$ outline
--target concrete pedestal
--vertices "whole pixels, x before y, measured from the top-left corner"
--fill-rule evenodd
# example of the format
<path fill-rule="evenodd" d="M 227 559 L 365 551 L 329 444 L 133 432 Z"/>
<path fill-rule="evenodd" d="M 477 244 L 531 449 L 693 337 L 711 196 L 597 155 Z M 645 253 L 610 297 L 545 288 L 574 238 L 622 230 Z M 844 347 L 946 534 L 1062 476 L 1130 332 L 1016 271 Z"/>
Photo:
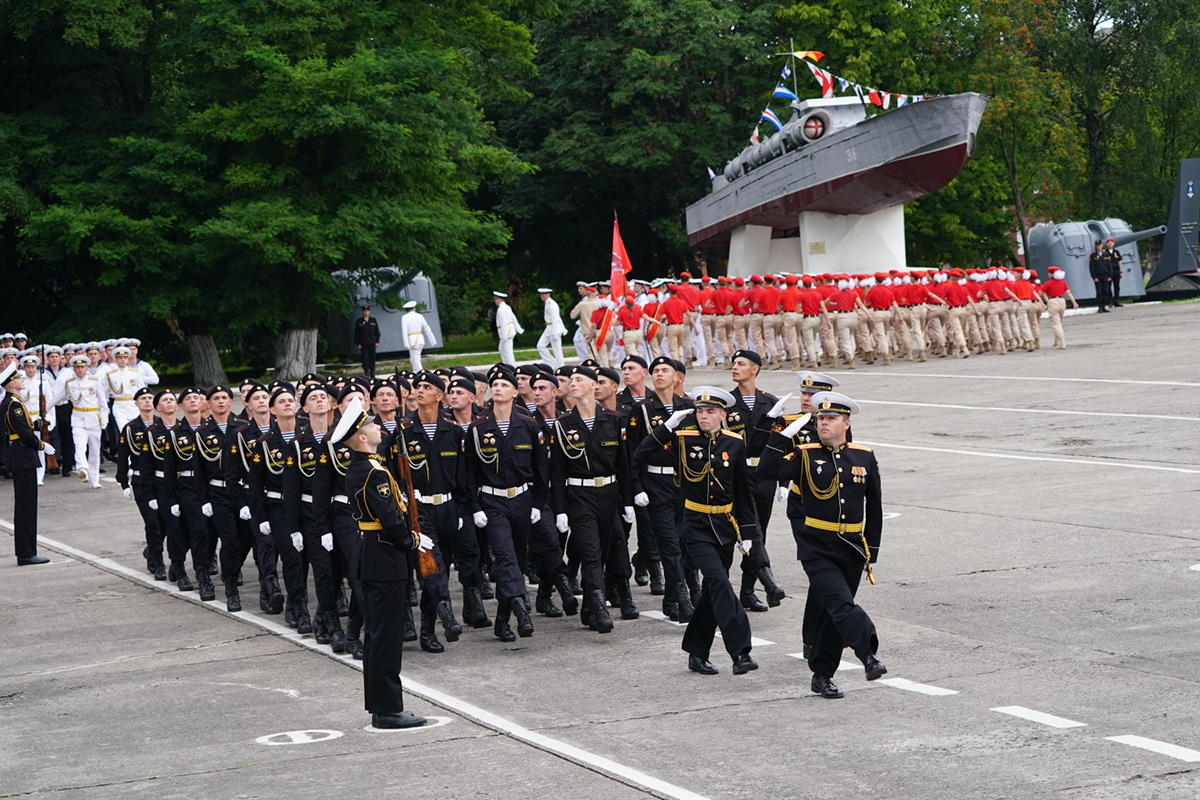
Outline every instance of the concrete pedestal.
<path fill-rule="evenodd" d="M 799 213 L 799 220 L 801 261 L 804 273 L 855 273 L 907 269 L 904 228 L 904 212 L 902 204 L 865 215 L 839 215 L 809 211 Z"/>

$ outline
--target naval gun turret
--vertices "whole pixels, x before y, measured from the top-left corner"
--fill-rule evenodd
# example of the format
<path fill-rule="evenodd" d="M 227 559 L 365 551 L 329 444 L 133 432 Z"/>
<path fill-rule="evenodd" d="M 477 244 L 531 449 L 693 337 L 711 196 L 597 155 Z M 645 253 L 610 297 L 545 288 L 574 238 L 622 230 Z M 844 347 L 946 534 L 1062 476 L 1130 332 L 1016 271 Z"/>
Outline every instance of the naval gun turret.
<path fill-rule="evenodd" d="M 1096 294 L 1089 268 L 1089 261 L 1096 239 L 1102 242 L 1111 237 L 1121 257 L 1122 270 L 1120 293 L 1121 299 L 1144 296 L 1145 292 L 1141 263 L 1135 243 L 1140 240 L 1165 234 L 1168 227 L 1162 226 L 1135 232 L 1124 220 L 1110 218 L 1100 221 L 1053 223 L 1039 223 L 1028 232 L 1029 244 L 1028 265 L 1037 271 L 1039 278 L 1047 280 L 1049 266 L 1058 266 L 1066 272 L 1066 279 L 1073 295 L 1079 300 L 1094 299 Z"/>

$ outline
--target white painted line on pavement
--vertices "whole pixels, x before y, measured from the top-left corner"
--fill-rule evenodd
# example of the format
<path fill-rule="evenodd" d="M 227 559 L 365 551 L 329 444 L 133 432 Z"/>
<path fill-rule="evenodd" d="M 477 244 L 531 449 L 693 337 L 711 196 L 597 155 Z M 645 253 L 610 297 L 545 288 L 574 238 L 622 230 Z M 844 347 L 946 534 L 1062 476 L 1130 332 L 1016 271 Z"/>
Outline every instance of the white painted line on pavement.
<path fill-rule="evenodd" d="M 644 610 L 640 612 L 641 617 L 646 617 L 665 622 L 672 625 L 679 626 L 684 626 L 687 624 L 676 621 L 672 621 L 668 616 L 657 610 Z M 751 645 L 754 647 L 766 646 L 775 644 L 775 642 L 751 636 Z M 719 637 L 722 635 L 718 629 L 715 635 Z"/>
<path fill-rule="evenodd" d="M 1200 762 L 1200 752 L 1168 743 L 1133 735 L 1120 735 L 1122 736 L 1105 737 L 1105 739 L 1161 754 L 1187 762 Z"/>
<path fill-rule="evenodd" d="M 704 796 L 654 777 L 602 756 L 526 728 L 497 715 L 430 687 L 411 676 L 411 670 L 402 677 L 406 692 L 523 742 L 637 789 L 650 791 L 660 796 L 677 800 L 708 800 Z M 107 558 L 102 558 L 49 538 L 39 536 L 39 541 L 46 546 L 152 589 L 178 596 L 191 602 L 262 628 L 309 650 L 341 662 L 361 672 L 362 666 L 348 654 L 335 655 L 325 646 L 316 645 L 315 640 L 303 637 L 284 625 L 244 612 L 231 613 L 225 610 L 223 600 L 201 602 L 196 592 L 180 592 L 174 584 L 155 582 L 146 575 Z M 0 519 L 0 526 L 13 531 L 12 523 Z"/>
<path fill-rule="evenodd" d="M 1200 387 L 1200 383 L 1161 381 L 1152 381 L 1053 377 L 1011 376 L 928 373 L 924 372 L 912 373 L 873 371 L 858 373 L 853 377 L 874 376 L 930 378 L 996 380 L 1007 380 L 1062 382 L 1079 382 L 1113 384 L 1129 384 L 1142 386 L 1151 385 L 1190 387 Z"/>
<path fill-rule="evenodd" d="M 861 399 L 855 398 L 859 404 L 870 404 L 963 410 L 995 411 L 1004 412 L 1036 414 L 1134 418 L 1139 419 L 1154 419 L 1178 421 L 1200 422 L 1200 417 L 1110 412 L 1098 412 L 1051 409 L 1040 409 L 1005 407 L 996 407 L 950 404 Z"/>
<path fill-rule="evenodd" d="M 1197 564 L 1192 566 L 1188 569 L 1196 571 L 1200 571 L 1200 564 Z"/>
<path fill-rule="evenodd" d="M 859 670 L 863 669 L 863 665 L 853 662 L 848 662 L 843 660 L 839 662 L 837 672 L 842 672 L 854 670 Z M 786 655 L 806 662 L 806 660 L 802 652 L 790 653 Z"/>
<path fill-rule="evenodd" d="M 1088 724 L 1048 714 L 1019 706 L 994 707 L 990 710 L 1014 716 L 1031 721 L 1057 728 L 1064 729 L 1080 727 L 1084 727 Z"/>
<path fill-rule="evenodd" d="M 945 453 L 989 458 L 1074 464 L 1098 467 L 1109 467 L 1192 474 L 1200 474 L 1200 469 L 1139 464 L 1130 462 L 1107 459 L 1087 459 L 1044 456 L 1036 456 L 968 450 L 878 442 L 861 441 L 858 443 L 874 447 Z"/>
<path fill-rule="evenodd" d="M 925 684 L 918 683 L 901 678 L 882 678 L 879 682 L 892 687 L 932 696 L 947 696 L 959 694 L 956 690 L 952 690 Z"/>

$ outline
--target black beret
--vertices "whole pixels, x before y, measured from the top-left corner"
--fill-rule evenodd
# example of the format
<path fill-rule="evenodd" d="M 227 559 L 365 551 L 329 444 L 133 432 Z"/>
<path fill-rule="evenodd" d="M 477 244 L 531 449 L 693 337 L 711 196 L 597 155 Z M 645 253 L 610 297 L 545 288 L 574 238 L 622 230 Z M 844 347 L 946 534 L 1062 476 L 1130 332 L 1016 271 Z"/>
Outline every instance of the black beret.
<path fill-rule="evenodd" d="M 245 397 L 247 401 L 256 393 L 261 391 L 269 396 L 270 392 L 266 386 L 260 382 L 255 381 L 252 386 L 252 387 Z"/>
<path fill-rule="evenodd" d="M 470 375 L 472 380 L 479 383 L 488 383 L 488 378 L 486 374 L 478 372 L 471 372 Z"/>
<path fill-rule="evenodd" d="M 639 355 L 627 355 L 621 363 L 622 368 L 626 364 L 632 362 L 637 364 L 644 369 L 648 369 L 648 366 L 644 358 Z"/>
<path fill-rule="evenodd" d="M 390 379 L 384 378 L 386 379 L 381 379 L 374 383 L 371 390 L 371 399 L 375 398 L 378 391 L 383 388 L 390 388 L 399 396 L 400 392 L 397 383 Z"/>
<path fill-rule="evenodd" d="M 205 394 L 195 387 L 187 387 L 178 394 L 178 401 L 180 402 L 189 395 L 194 394 L 205 398 Z"/>
<path fill-rule="evenodd" d="M 275 388 L 270 397 L 269 406 L 273 408 L 277 400 L 284 395 L 290 395 L 295 399 L 295 391 L 288 385 L 282 385 Z"/>
<path fill-rule="evenodd" d="M 320 375 L 314 372 L 310 372 L 302 377 L 300 380 L 301 383 L 305 383 L 314 382 L 323 383 L 325 379 Z"/>
<path fill-rule="evenodd" d="M 489 386 L 497 380 L 507 381 L 515 387 L 518 387 L 516 375 L 512 368 L 505 365 L 495 365 L 489 372 L 487 378 L 487 382 Z"/>
<path fill-rule="evenodd" d="M 731 361 L 735 360 L 740 357 L 745 359 L 761 367 L 762 365 L 762 360 L 761 356 L 752 350 L 740 349 L 733 353 Z"/>
<path fill-rule="evenodd" d="M 154 394 L 154 405 L 157 406 L 162 398 L 168 396 L 175 397 L 174 393 L 169 390 L 161 390 Z"/>
<path fill-rule="evenodd" d="M 299 399 L 302 406 L 306 404 L 308 398 L 313 392 L 320 391 L 325 392 L 328 396 L 329 392 L 327 386 L 323 383 L 313 383 L 306 386 L 303 390 Z"/>
<path fill-rule="evenodd" d="M 557 380 L 554 375 L 548 372 L 540 372 L 530 380 L 531 385 L 535 384 L 542 381 L 548 382 L 557 388 L 558 384 Z"/>
<path fill-rule="evenodd" d="M 593 381 L 598 380 L 596 372 L 592 369 L 581 364 L 581 365 L 568 368 L 569 370 L 568 375 L 570 376 L 581 375 Z"/>
<path fill-rule="evenodd" d="M 684 362 L 677 360 L 672 360 L 676 371 L 681 374 L 686 374 L 686 366 Z"/>
<path fill-rule="evenodd" d="M 621 383 L 621 375 L 615 370 L 609 367 L 600 367 L 598 371 L 600 377 L 601 376 L 607 378 L 614 383 L 619 384 Z"/>
<path fill-rule="evenodd" d="M 444 393 L 446 389 L 446 382 L 439 376 L 427 370 L 422 370 L 415 375 L 413 379 L 413 384 L 414 388 L 422 384 L 427 384 Z"/>
<path fill-rule="evenodd" d="M 207 399 L 211 400 L 214 395 L 218 393 L 224 392 L 232 398 L 233 397 L 233 393 L 230 388 L 224 385 L 218 384 L 209 389 L 206 395 Z"/>
<path fill-rule="evenodd" d="M 660 356 L 651 361 L 649 368 L 652 370 L 658 366 L 663 365 L 669 366 L 674 370 L 678 371 L 679 367 L 678 362 L 667 356 Z"/>
<path fill-rule="evenodd" d="M 548 364 L 544 362 L 537 362 L 532 366 L 536 367 L 536 372 L 542 372 L 553 373 L 554 368 Z"/>
<path fill-rule="evenodd" d="M 366 394 L 366 388 L 355 382 L 347 382 L 340 390 L 337 398 L 339 403 L 343 401 L 350 395 L 355 393 Z"/>
<path fill-rule="evenodd" d="M 593 370 L 599 367 L 600 365 L 595 359 L 589 358 L 580 362 L 579 366 L 585 367 Z"/>
<path fill-rule="evenodd" d="M 476 392 L 477 388 L 474 380 L 456 376 L 451 379 L 449 387 L 450 389 L 457 388 L 462 389 L 474 395 Z"/>
<path fill-rule="evenodd" d="M 524 375 L 531 378 L 537 374 L 540 370 L 539 365 L 535 364 L 522 364 L 516 368 L 515 373 L 517 375 Z M 493 367 L 493 371 L 497 368 Z"/>
<path fill-rule="evenodd" d="M 449 369 L 449 374 L 455 376 L 464 378 L 470 380 L 474 380 L 473 372 L 464 366 L 454 366 Z"/>
<path fill-rule="evenodd" d="M 143 386 L 136 391 L 134 395 L 134 400 L 138 399 L 144 395 L 154 395 L 154 392 L 150 388 Z"/>
<path fill-rule="evenodd" d="M 397 376 L 394 381 L 397 388 L 410 392 L 412 391 L 412 386 L 407 377 Z"/>
<path fill-rule="evenodd" d="M 555 369 L 553 375 L 561 377 L 569 377 L 573 368 L 572 366 L 564 365 Z"/>

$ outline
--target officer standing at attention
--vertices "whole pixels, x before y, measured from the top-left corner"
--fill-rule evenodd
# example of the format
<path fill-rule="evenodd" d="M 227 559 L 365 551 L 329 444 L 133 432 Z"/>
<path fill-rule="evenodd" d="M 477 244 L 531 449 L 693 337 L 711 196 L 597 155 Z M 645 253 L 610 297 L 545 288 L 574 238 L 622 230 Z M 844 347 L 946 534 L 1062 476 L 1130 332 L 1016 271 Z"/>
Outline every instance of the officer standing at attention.
<path fill-rule="evenodd" d="M 803 416 L 769 438 L 760 466 L 761 474 L 793 481 L 800 490 L 805 516 L 803 527 L 797 537 L 798 554 L 810 582 L 811 594 L 819 606 L 809 666 L 813 674 L 811 690 L 827 699 L 839 699 L 844 695 L 832 680 L 844 647 L 850 647 L 864 664 L 867 681 L 876 680 L 888 671 L 877 658 L 878 640 L 874 623 L 854 599 L 864 569 L 873 584 L 871 565 L 877 560 L 882 530 L 882 505 L 878 465 L 870 448 L 847 441 L 851 415 L 859 410 L 857 404 L 843 394 L 821 391 L 812 396 L 811 405 L 816 414 L 820 442 L 794 446 L 790 439 L 808 422 Z"/>
<path fill-rule="evenodd" d="M 436 340 L 430 327 L 422 314 L 416 310 L 417 302 L 410 300 L 402 306 L 408 311 L 401 318 L 402 335 L 409 352 L 409 356 L 413 372 L 418 374 L 422 369 L 421 356 L 424 346 L 436 346 Z"/>
<path fill-rule="evenodd" d="M 1103 243 L 1099 240 L 1094 241 L 1094 250 L 1089 259 L 1089 272 L 1093 280 L 1099 313 L 1108 313 L 1107 305 L 1111 302 L 1111 265 L 1109 253 L 1105 249 Z"/>
<path fill-rule="evenodd" d="M 759 668 L 751 656 L 751 630 L 748 617 L 729 579 L 735 547 L 746 553 L 756 538 L 757 518 L 746 458 L 746 449 L 742 436 L 722 428 L 728 408 L 734 405 L 734 397 L 720 388 L 701 386 L 689 392 L 695 407 L 676 411 L 639 444 L 637 455 L 640 460 L 675 439 L 685 509 L 679 532 L 688 554 L 703 576 L 703 590 L 684 635 L 682 649 L 689 654 L 688 669 L 708 676 L 719 672 L 708 659 L 716 629 L 720 628 L 725 647 L 733 660 L 733 674 L 739 675 Z M 676 431 L 686 417 L 694 413 L 698 429 Z"/>
<path fill-rule="evenodd" d="M 1123 274 L 1123 267 L 1121 254 L 1115 245 L 1115 239 L 1109 237 L 1104 244 L 1110 270 L 1111 302 L 1112 307 L 1117 308 L 1122 307 L 1120 300 L 1120 285 Z"/>
<path fill-rule="evenodd" d="M 371 318 L 370 306 L 363 305 L 362 310 L 362 317 L 355 322 L 354 341 L 361 353 L 363 372 L 365 376 L 375 378 L 375 363 L 376 349 L 380 341 L 380 333 L 377 321 Z"/>
<path fill-rule="evenodd" d="M 49 558 L 37 555 L 37 483 L 36 474 L 39 463 L 38 451 L 43 451 L 50 456 L 55 452 L 51 445 L 43 442 L 31 426 L 23 405 L 17 396 L 24 386 L 24 374 L 13 361 L 0 371 L 0 388 L 3 392 L 0 402 L 0 445 L 6 449 L 5 463 L 12 478 L 14 493 L 14 534 L 15 552 L 19 566 L 49 563 Z"/>
<path fill-rule="evenodd" d="M 433 548 L 433 541 L 423 534 L 411 531 L 408 524 L 406 498 L 376 452 L 382 441 L 381 430 L 364 411 L 359 400 L 355 397 L 348 403 L 329 443 L 335 446 L 344 442 L 353 451 L 345 482 L 359 531 L 360 551 L 354 565 L 355 577 L 362 589 L 361 603 L 364 620 L 363 647 L 363 674 L 365 709 L 372 715 L 372 725 L 377 728 L 408 728 L 422 726 L 427 720 L 404 710 L 400 673 L 408 593 L 409 550 L 428 551 Z"/>

